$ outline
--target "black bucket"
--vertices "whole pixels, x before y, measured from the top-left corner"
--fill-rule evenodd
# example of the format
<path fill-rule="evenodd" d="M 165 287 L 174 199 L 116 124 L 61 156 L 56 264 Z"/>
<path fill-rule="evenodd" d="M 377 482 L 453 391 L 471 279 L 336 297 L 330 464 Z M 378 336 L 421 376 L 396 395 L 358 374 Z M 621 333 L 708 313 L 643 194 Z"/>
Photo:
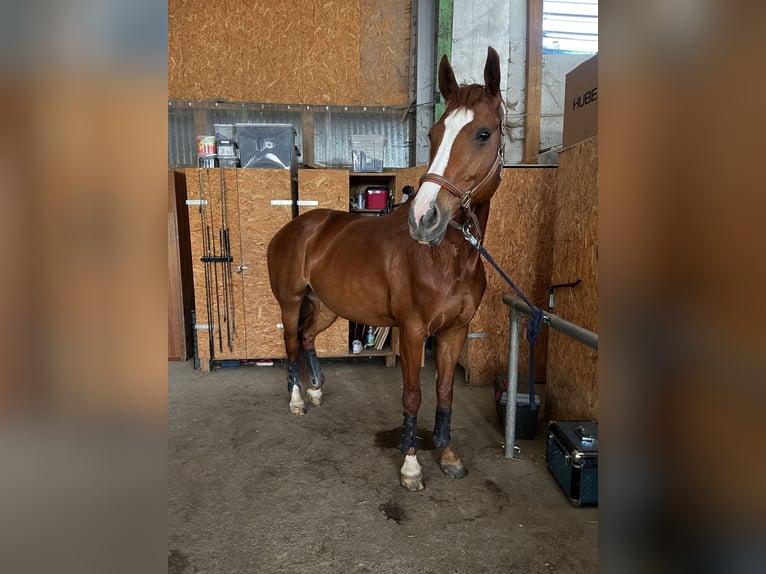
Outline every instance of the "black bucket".
<path fill-rule="evenodd" d="M 531 406 L 529 393 L 516 393 L 515 439 L 535 439 L 540 401 L 539 395 L 535 394 L 534 399 L 535 404 Z M 504 375 L 497 374 L 495 378 L 495 399 L 496 409 L 501 431 L 505 432 L 507 397 L 507 390 L 508 384 Z"/>

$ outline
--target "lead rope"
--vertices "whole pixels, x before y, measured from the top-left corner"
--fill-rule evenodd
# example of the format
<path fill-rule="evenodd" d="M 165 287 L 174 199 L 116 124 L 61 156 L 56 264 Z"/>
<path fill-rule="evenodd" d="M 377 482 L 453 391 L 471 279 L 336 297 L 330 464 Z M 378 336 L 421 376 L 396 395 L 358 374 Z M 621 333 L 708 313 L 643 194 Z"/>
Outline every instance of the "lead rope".
<path fill-rule="evenodd" d="M 478 250 L 478 251 L 497 271 L 516 293 L 530 308 L 530 315 L 527 322 L 526 337 L 530 346 L 529 383 L 530 405 L 530 409 L 534 410 L 537 408 L 535 400 L 534 386 L 535 376 L 535 353 L 534 355 L 535 344 L 540 332 L 544 318 L 542 310 L 532 304 L 529 300 L 497 263 L 487 251 L 481 243 L 470 231 L 468 222 L 462 226 L 451 220 L 450 224 L 454 227 L 461 229 L 465 239 Z"/>

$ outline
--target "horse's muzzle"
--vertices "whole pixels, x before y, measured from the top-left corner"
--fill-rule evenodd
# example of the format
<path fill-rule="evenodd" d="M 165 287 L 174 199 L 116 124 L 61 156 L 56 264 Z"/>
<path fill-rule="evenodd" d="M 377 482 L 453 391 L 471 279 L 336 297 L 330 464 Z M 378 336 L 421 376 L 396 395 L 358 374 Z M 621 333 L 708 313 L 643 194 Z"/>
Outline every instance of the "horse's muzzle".
<path fill-rule="evenodd" d="M 418 222 L 416 223 L 412 206 L 409 211 L 408 221 L 410 234 L 413 239 L 423 244 L 436 245 L 440 243 L 444 238 L 451 214 L 439 209 L 438 205 L 433 204 L 426 212 Z"/>

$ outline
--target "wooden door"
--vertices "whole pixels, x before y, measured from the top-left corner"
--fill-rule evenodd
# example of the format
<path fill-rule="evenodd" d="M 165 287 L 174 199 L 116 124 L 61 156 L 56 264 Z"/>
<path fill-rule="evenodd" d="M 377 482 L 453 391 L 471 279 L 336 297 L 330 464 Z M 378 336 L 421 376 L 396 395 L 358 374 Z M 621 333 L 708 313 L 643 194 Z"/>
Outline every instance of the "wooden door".
<path fill-rule="evenodd" d="M 241 263 L 240 253 L 236 246 L 240 244 L 239 211 L 236 195 L 236 169 L 186 169 L 187 198 L 196 316 L 195 330 L 200 365 L 203 370 L 209 370 L 211 361 L 242 358 L 247 357 L 244 323 L 244 292 L 242 278 L 235 270 Z M 231 253 L 232 261 L 224 261 L 227 252 Z"/>
<path fill-rule="evenodd" d="M 286 357 L 280 308 L 270 289 L 266 253 L 270 240 L 280 228 L 292 219 L 292 191 L 290 170 L 253 169 L 238 169 L 236 175 L 241 235 L 241 262 L 246 269 L 241 272 L 244 294 L 244 325 L 246 340 L 247 357 L 253 359 Z"/>
<path fill-rule="evenodd" d="M 305 213 L 313 209 L 326 208 L 347 211 L 349 207 L 349 170 L 327 170 L 301 169 L 299 173 L 299 213 Z M 349 321 L 339 317 L 329 328 L 318 336 L 315 342 L 316 350 L 319 356 L 344 356 L 349 354 Z"/>

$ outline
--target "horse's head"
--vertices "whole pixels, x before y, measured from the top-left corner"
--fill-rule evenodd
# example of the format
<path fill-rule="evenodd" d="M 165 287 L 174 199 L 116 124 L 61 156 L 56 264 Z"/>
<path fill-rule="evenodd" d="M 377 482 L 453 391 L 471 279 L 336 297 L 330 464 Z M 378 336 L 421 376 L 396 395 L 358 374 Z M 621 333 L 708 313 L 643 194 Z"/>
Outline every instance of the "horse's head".
<path fill-rule="evenodd" d="M 473 215 L 473 206 L 489 201 L 499 185 L 502 169 L 503 127 L 503 105 L 500 93 L 500 66 L 498 53 L 490 46 L 484 70 L 485 86 L 475 85 L 459 86 L 446 56 L 442 58 L 439 68 L 439 88 L 446 101 L 446 108 L 442 117 L 431 129 L 429 135 L 431 142 L 430 164 L 425 175 L 421 178 L 419 190 L 411 201 L 409 212 L 409 227 L 412 238 L 422 243 L 435 245 L 442 241 L 450 221 L 465 210 L 467 216 Z"/>

